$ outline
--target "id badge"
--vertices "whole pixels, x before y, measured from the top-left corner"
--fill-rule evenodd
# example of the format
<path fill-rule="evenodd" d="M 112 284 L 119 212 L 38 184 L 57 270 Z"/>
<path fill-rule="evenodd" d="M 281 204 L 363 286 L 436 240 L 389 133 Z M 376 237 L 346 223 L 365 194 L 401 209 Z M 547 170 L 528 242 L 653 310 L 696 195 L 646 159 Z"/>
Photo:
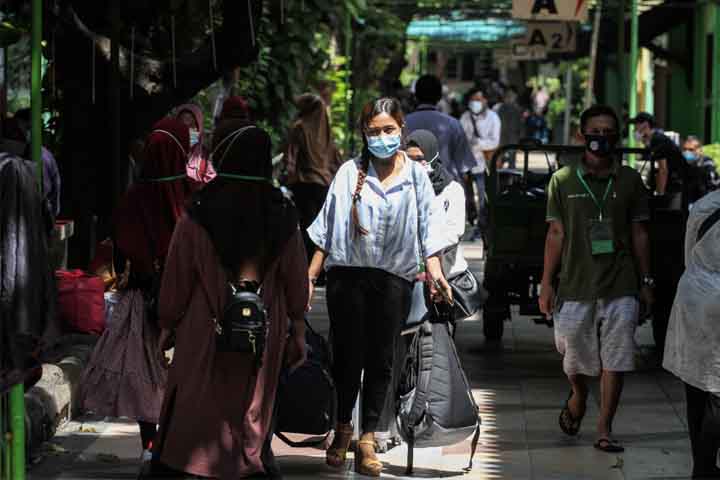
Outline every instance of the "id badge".
<path fill-rule="evenodd" d="M 612 223 L 612 219 L 604 219 L 602 220 L 595 219 L 590 220 L 589 233 L 591 244 L 592 255 L 601 255 L 614 253 L 614 243 Z"/>

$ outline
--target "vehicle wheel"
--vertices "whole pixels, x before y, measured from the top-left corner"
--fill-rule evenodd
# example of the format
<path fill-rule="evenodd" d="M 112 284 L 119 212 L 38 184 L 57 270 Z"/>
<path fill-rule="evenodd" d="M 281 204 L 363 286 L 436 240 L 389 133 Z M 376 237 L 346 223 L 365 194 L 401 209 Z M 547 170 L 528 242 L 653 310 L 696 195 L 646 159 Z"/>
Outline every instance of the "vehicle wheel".
<path fill-rule="evenodd" d="M 486 340 L 491 341 L 498 341 L 502 339 L 504 332 L 504 317 L 502 312 L 485 311 L 483 315 L 483 330 Z"/>

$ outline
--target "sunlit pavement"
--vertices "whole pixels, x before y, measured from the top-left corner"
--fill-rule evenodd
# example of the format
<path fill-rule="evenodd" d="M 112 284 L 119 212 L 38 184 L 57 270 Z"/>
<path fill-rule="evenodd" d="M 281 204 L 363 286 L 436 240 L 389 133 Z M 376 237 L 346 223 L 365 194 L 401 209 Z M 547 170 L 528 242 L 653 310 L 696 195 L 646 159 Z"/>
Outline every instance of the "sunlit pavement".
<path fill-rule="evenodd" d="M 529 318 L 517 317 L 506 327 L 504 341 L 495 345 L 484 343 L 481 321 L 468 321 L 461 325 L 456 338 L 463 362 L 481 411 L 483 424 L 481 441 L 471 474 L 465 473 L 470 451 L 470 441 L 452 447 L 415 450 L 415 478 L 520 479 L 555 479 L 689 479 L 690 455 L 684 415 L 684 393 L 680 383 L 657 367 L 652 348 L 652 335 L 648 325 L 641 327 L 638 333 L 640 371 L 627 377 L 626 388 L 613 431 L 627 449 L 626 454 L 614 455 L 597 452 L 592 448 L 599 401 L 597 387 L 592 390 L 588 411 L 579 438 L 569 439 L 560 432 L 557 417 L 569 390 L 562 373 L 560 357 L 555 353 L 551 328 L 534 324 Z M 70 423 L 56 438 L 30 472 L 30 478 L 85 479 L 135 478 L 139 463 L 137 427 L 131 422 L 94 422 Z M 333 471 L 324 466 L 324 452 L 317 450 L 293 449 L 276 440 L 274 448 L 285 478 L 297 479 L 336 478 L 357 478 L 350 458 L 344 471 Z M 404 478 L 406 449 L 400 445 L 381 457 L 386 465 L 385 478 Z M 322 289 L 309 319 L 323 334 L 328 329 Z M 478 257 L 478 249 L 470 247 L 468 257 Z M 481 263 L 475 260 L 473 266 L 480 274 Z"/>

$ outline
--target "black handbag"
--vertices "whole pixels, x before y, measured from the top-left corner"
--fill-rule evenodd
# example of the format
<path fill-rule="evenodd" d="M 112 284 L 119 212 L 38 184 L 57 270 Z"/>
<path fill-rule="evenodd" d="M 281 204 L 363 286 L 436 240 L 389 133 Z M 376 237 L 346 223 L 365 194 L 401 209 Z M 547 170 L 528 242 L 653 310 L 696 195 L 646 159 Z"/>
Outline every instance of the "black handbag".
<path fill-rule="evenodd" d="M 252 353 L 259 362 L 264 352 L 268 330 L 267 311 L 259 292 L 260 288 L 258 282 L 240 282 L 236 285 L 231 283 L 228 284 L 229 298 L 220 320 L 214 319 L 216 335 L 216 352 Z"/>
<path fill-rule="evenodd" d="M 482 286 L 471 271 L 467 270 L 449 281 L 453 293 L 454 309 L 454 319 L 459 320 L 466 319 L 476 314 L 484 305 L 488 297 L 488 293 Z"/>
<path fill-rule="evenodd" d="M 318 447 L 327 442 L 331 430 L 335 427 L 337 404 L 335 384 L 331 373 L 332 353 L 328 341 L 321 335 L 315 332 L 306 318 L 306 331 L 307 359 L 305 363 L 292 372 L 286 367 L 281 374 L 276 397 L 276 415 L 275 434 L 287 444 L 295 448 Z M 311 437 L 301 441 L 290 440 L 284 433 L 310 435 Z"/>

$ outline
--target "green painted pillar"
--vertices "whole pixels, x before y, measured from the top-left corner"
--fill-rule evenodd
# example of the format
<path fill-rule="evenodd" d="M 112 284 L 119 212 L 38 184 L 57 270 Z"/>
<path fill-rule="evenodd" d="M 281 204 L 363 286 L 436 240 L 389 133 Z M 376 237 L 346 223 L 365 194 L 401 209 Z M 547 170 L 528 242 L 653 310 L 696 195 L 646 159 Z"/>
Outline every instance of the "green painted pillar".
<path fill-rule="evenodd" d="M 630 48 L 629 69 L 629 96 L 628 100 L 629 108 L 629 115 L 631 118 L 637 115 L 637 70 L 639 46 L 639 27 L 638 8 L 639 0 L 631 0 L 631 19 Z M 631 147 L 635 146 L 635 141 L 634 134 L 635 130 L 634 125 L 630 125 L 629 132 L 629 142 Z M 635 167 L 635 155 L 630 155 L 629 162 L 631 166 Z"/>
<path fill-rule="evenodd" d="M 25 454 L 25 414 L 24 391 L 24 386 L 22 383 L 13 387 L 9 393 L 10 407 L 10 429 L 12 433 L 11 441 L 10 445 L 11 449 L 11 460 L 12 480 L 25 480 L 26 477 L 25 472 L 26 463 Z"/>
<path fill-rule="evenodd" d="M 713 31 L 713 48 L 712 93 L 712 114 L 711 141 L 714 143 L 720 142 L 720 7 L 717 5 L 713 5 L 714 14 Z"/>

